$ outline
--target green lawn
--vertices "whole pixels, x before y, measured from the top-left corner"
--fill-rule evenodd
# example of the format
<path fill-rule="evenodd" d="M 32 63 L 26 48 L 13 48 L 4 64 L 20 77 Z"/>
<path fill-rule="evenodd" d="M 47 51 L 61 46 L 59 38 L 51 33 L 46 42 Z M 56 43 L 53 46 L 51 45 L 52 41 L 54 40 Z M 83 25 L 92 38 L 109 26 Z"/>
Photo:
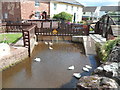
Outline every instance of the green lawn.
<path fill-rule="evenodd" d="M 13 43 L 14 43 L 18 41 L 18 38 L 19 40 L 22 36 L 22 34 L 20 33 L 15 34 L 17 33 L 13 34 L 0 34 L 0 43 L 5 42 L 6 43 L 10 43 L 8 44 Z"/>

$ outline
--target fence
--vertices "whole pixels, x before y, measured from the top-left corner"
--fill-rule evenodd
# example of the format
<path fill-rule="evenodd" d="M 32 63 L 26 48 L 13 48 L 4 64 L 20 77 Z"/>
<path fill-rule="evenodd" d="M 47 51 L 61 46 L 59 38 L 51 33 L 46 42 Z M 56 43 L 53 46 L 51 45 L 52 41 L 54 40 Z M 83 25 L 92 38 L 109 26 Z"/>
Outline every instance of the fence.
<path fill-rule="evenodd" d="M 31 45 L 32 41 L 31 43 L 30 40 L 32 37 L 33 39 L 35 35 L 36 25 L 29 23 L 9 23 L 7 24 L 3 24 L 2 26 L 5 30 L 6 33 L 10 33 L 8 32 L 13 33 L 23 33 L 23 39 L 24 47 L 28 48 L 28 51 L 30 57 L 31 49 Z"/>
<path fill-rule="evenodd" d="M 32 26 L 28 27 L 27 28 L 22 30 L 23 36 L 24 47 L 27 47 L 28 49 L 29 57 L 31 53 L 31 45 L 32 47 L 31 43 L 33 42 L 29 42 L 32 40 L 30 39 L 35 37 L 35 33 L 36 25 L 30 25 Z"/>
<path fill-rule="evenodd" d="M 55 20 L 28 20 L 28 22 L 26 23 L 15 23 L 9 24 L 5 24 L 2 26 L 6 28 L 6 30 L 4 31 L 9 32 L 17 33 L 19 32 L 23 33 L 23 37 L 24 47 L 27 47 L 28 49 L 29 56 L 30 56 L 31 50 L 33 45 L 32 44 L 31 39 L 36 37 L 35 36 L 36 34 L 37 38 L 38 41 L 38 35 L 51 36 L 66 36 L 81 35 L 89 35 L 89 25 L 73 24 L 68 24 L 64 22 Z"/>
<path fill-rule="evenodd" d="M 4 31 L 8 33 L 9 32 L 14 33 L 18 33 L 22 32 L 22 29 L 24 29 L 28 27 L 28 26 L 32 26 L 31 25 L 30 23 L 5 23 L 7 24 L 3 24 L 2 27 L 6 30 Z"/>
<path fill-rule="evenodd" d="M 36 33 L 36 35 L 52 36 L 66 36 L 81 35 L 89 35 L 89 25 L 74 24 L 68 24 L 63 21 L 53 20 L 28 20 L 28 22 L 33 24 L 33 23 L 37 24 Z"/>

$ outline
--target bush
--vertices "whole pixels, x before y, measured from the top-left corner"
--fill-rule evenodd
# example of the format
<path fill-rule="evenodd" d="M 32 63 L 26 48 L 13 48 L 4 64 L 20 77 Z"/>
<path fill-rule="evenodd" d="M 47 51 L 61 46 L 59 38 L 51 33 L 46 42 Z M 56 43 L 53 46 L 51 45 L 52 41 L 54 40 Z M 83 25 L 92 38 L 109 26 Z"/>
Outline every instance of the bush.
<path fill-rule="evenodd" d="M 56 14 L 54 15 L 53 18 L 63 20 L 68 21 L 72 21 L 72 15 L 68 13 L 64 12 L 60 12 L 62 13 Z"/>
<path fill-rule="evenodd" d="M 111 52 L 113 48 L 114 47 L 118 44 L 120 44 L 120 38 L 116 38 L 115 40 L 110 40 L 108 41 L 101 47 L 99 52 L 98 53 L 102 60 L 103 61 L 107 61 L 108 57 Z"/>
<path fill-rule="evenodd" d="M 85 24 L 86 26 L 87 22 L 88 21 L 83 20 L 79 22 L 81 23 L 79 24 Z"/>

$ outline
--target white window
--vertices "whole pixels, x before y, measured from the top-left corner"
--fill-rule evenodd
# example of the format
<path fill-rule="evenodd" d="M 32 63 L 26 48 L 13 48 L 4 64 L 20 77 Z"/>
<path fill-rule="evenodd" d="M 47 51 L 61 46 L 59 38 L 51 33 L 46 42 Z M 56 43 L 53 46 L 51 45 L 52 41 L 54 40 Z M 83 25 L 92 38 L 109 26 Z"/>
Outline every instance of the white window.
<path fill-rule="evenodd" d="M 35 1 L 35 6 L 40 6 L 40 3 L 37 1 Z"/>
<path fill-rule="evenodd" d="M 73 6 L 71 6 L 71 11 L 73 11 Z"/>
<path fill-rule="evenodd" d="M 8 13 L 4 13 L 4 19 L 7 19 L 8 17 Z"/>
<path fill-rule="evenodd" d="M 68 10 L 68 5 L 66 5 L 66 10 Z"/>
<path fill-rule="evenodd" d="M 77 7 L 77 12 L 79 9 L 79 7 Z"/>
<path fill-rule="evenodd" d="M 54 4 L 54 10 L 58 9 L 57 8 L 57 4 L 55 2 Z"/>
<path fill-rule="evenodd" d="M 35 18 L 39 19 L 40 17 L 40 13 L 41 12 L 37 11 L 35 13 Z"/>

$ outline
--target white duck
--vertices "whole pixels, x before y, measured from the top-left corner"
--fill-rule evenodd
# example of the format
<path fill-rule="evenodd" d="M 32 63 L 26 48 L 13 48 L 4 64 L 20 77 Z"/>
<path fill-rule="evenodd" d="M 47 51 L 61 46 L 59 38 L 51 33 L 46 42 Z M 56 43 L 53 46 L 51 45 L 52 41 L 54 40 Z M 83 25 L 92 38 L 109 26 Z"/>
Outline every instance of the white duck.
<path fill-rule="evenodd" d="M 52 45 L 54 44 L 51 42 L 49 42 L 50 47 Z"/>
<path fill-rule="evenodd" d="M 45 42 L 46 45 L 48 45 L 48 42 Z"/>
<path fill-rule="evenodd" d="M 51 50 L 54 48 L 50 47 L 48 48 Z"/>
<path fill-rule="evenodd" d="M 89 69 L 85 67 L 83 67 L 82 70 L 88 72 L 89 72 Z"/>
<path fill-rule="evenodd" d="M 72 65 L 73 66 L 69 66 L 68 69 L 69 70 L 74 70 L 75 67 Z"/>
<path fill-rule="evenodd" d="M 42 60 L 40 58 L 36 58 L 34 59 L 36 62 L 40 62 Z"/>
<path fill-rule="evenodd" d="M 73 77 L 74 76 L 79 79 L 81 76 L 81 74 L 79 73 L 73 73 Z"/>
<path fill-rule="evenodd" d="M 86 68 L 91 69 L 92 69 L 92 67 L 88 65 L 85 65 Z"/>

